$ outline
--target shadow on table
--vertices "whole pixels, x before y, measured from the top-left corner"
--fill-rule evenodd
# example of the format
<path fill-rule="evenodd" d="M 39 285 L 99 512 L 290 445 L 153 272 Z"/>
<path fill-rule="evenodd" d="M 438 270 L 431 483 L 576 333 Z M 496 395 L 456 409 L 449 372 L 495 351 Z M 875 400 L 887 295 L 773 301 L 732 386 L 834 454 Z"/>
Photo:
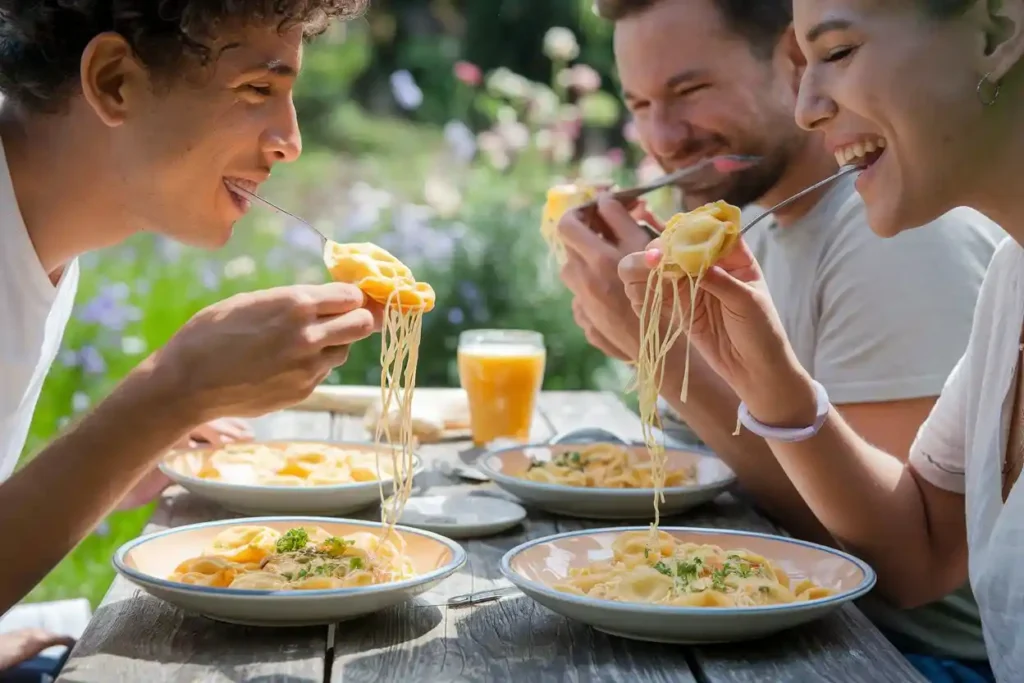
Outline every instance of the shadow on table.
<path fill-rule="evenodd" d="M 191 675 L 204 680 L 222 679 L 244 683 L 322 683 L 327 640 L 327 627 L 289 628 L 287 638 L 282 638 L 281 629 L 250 627 L 214 622 L 204 617 L 187 614 L 147 594 L 101 606 L 96 612 L 89 630 L 73 651 L 73 656 L 61 673 L 60 681 L 70 683 L 107 681 L 110 669 L 116 669 L 120 680 L 154 682 L 168 680 L 192 680 Z M 103 640 L 93 639 L 94 633 Z"/>
<path fill-rule="evenodd" d="M 472 610 L 448 610 L 446 619 L 437 607 L 399 607 L 352 624 L 349 636 L 337 631 L 334 646 L 333 682 L 374 683 L 379 681 L 490 682 L 561 683 L 565 680 L 692 681 L 684 647 L 627 641 L 598 632 L 582 624 L 559 617 L 524 596 L 484 605 Z"/>

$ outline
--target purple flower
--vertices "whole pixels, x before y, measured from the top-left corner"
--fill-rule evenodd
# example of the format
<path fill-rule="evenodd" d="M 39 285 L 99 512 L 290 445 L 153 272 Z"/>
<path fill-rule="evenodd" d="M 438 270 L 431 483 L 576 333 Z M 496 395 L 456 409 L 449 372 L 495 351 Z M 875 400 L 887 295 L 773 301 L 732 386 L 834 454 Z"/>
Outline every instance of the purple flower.
<path fill-rule="evenodd" d="M 78 353 L 78 361 L 86 374 L 97 375 L 101 375 L 105 373 L 107 366 L 101 353 L 94 347 L 94 346 L 88 345 L 82 348 Z"/>
<path fill-rule="evenodd" d="M 411 73 L 407 70 L 401 70 L 391 74 L 390 79 L 391 89 L 396 101 L 403 109 L 410 110 L 416 109 L 423 103 L 423 95 L 422 91 L 416 83 Z"/>
<path fill-rule="evenodd" d="M 206 289 L 213 290 L 217 289 L 220 283 L 220 277 L 218 272 L 208 263 L 204 263 L 200 268 L 200 280 L 202 284 Z"/>
<path fill-rule="evenodd" d="M 461 308 L 455 307 L 450 309 L 448 313 L 448 320 L 451 324 L 455 325 L 459 325 L 463 323 L 465 319 L 465 316 Z"/>
<path fill-rule="evenodd" d="M 90 402 L 89 396 L 82 392 L 75 392 L 72 397 L 72 408 L 75 413 L 79 413 L 83 412 L 89 408 Z"/>
<path fill-rule="evenodd" d="M 73 349 L 66 349 L 61 352 L 60 356 L 60 360 L 63 365 L 68 368 L 72 368 L 78 366 L 78 355 Z"/>
<path fill-rule="evenodd" d="M 129 290 L 127 285 L 123 283 L 117 283 L 103 287 L 100 291 L 91 301 L 87 302 L 78 315 L 80 321 L 87 324 L 97 324 L 115 331 L 123 330 L 128 323 L 141 319 L 141 312 L 136 308 L 126 303 Z"/>

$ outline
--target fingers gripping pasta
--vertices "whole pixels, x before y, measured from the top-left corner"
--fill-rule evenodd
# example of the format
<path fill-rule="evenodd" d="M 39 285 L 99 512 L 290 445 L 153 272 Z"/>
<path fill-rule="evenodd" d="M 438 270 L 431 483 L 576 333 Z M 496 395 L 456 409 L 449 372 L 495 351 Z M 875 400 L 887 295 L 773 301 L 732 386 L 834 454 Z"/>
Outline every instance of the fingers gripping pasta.
<path fill-rule="evenodd" d="M 688 331 L 693 322 L 695 294 L 706 271 L 733 248 L 739 237 L 741 214 L 739 209 L 723 201 L 708 204 L 688 213 L 677 214 L 668 221 L 661 237 L 663 256 L 658 266 L 651 271 L 640 316 L 640 348 L 636 365 L 636 386 L 645 442 L 651 455 L 655 494 L 655 519 L 652 532 L 660 522 L 659 505 L 663 498 L 665 452 L 663 444 L 658 442 L 653 429 L 662 427 L 657 411 L 657 403 L 664 377 L 666 355 L 683 333 Z M 685 325 L 678 284 L 684 276 L 688 281 L 690 290 L 690 322 Z M 666 278 L 676 285 L 670 287 L 673 299 L 669 319 L 662 330 L 663 282 Z M 689 376 L 690 344 L 687 338 L 681 399 L 686 400 Z"/>
<path fill-rule="evenodd" d="M 653 488 L 653 463 L 639 461 L 630 450 L 611 444 L 601 443 L 582 446 L 576 451 L 565 452 L 549 461 L 533 461 L 529 469 L 520 476 L 532 481 L 570 486 L 608 488 Z M 681 486 L 696 480 L 696 466 L 665 471 L 664 486 Z"/>
<path fill-rule="evenodd" d="M 356 285 L 368 296 L 384 306 L 385 316 L 382 334 L 381 361 L 381 403 L 383 415 L 388 415 L 394 408 L 399 415 L 395 423 L 385 420 L 378 421 L 374 439 L 380 443 L 382 436 L 391 447 L 393 472 L 396 479 L 395 491 L 388 510 L 381 485 L 382 517 L 390 536 L 393 526 L 401 516 L 412 489 L 414 435 L 412 427 L 412 408 L 423 314 L 433 309 L 436 295 L 428 284 L 415 281 L 410 269 L 387 251 L 371 243 L 341 244 L 331 242 L 325 247 L 324 260 L 334 280 Z"/>
<path fill-rule="evenodd" d="M 812 600 L 832 595 L 835 591 L 821 586 L 808 579 L 793 584 L 784 570 L 770 560 L 745 549 L 727 550 L 715 545 L 681 543 L 669 534 L 658 531 L 652 544 L 650 534 L 642 532 L 624 532 L 613 542 L 611 561 L 594 563 L 587 567 L 570 570 L 569 578 L 553 587 L 564 592 L 615 601 L 698 607 L 749 607 Z"/>
<path fill-rule="evenodd" d="M 548 190 L 545 204 L 543 208 L 541 226 L 541 233 L 549 247 L 557 263 L 560 265 L 566 262 L 566 251 L 565 246 L 558 234 L 557 228 L 560 220 L 565 213 L 586 202 L 596 198 L 599 190 L 599 186 L 582 183 L 556 185 Z"/>
<path fill-rule="evenodd" d="M 415 573 L 411 563 L 405 556 L 403 540 L 397 534 L 385 540 L 365 531 L 336 538 L 320 527 L 294 528 L 282 534 L 268 527 L 238 526 L 222 531 L 202 555 L 183 561 L 168 578 L 172 581 L 212 587 L 258 590 L 308 590 L 353 587 L 393 582 L 412 577 Z"/>

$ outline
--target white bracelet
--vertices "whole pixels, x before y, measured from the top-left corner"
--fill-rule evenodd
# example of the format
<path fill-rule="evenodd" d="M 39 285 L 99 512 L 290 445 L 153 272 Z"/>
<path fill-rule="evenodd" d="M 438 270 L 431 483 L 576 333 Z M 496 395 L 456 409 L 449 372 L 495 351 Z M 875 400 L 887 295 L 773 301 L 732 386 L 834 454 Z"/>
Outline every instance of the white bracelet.
<path fill-rule="evenodd" d="M 738 412 L 739 421 L 751 432 L 766 439 L 784 442 L 799 442 L 810 438 L 816 434 L 824 423 L 830 410 L 830 400 L 824 387 L 818 382 L 812 379 L 817 401 L 816 417 L 812 425 L 801 428 L 786 428 L 774 427 L 762 424 L 751 415 L 745 403 L 741 402 Z"/>

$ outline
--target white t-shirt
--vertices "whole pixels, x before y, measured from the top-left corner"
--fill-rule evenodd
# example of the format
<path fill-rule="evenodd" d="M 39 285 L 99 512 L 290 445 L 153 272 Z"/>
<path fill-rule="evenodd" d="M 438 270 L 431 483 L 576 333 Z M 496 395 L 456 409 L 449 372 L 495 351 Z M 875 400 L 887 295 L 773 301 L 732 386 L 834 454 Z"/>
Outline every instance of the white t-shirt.
<path fill-rule="evenodd" d="M 43 267 L 28 234 L 17 203 L 3 147 L 0 140 L 0 266 L 0 482 L 10 476 L 16 466 L 24 445 L 44 380 L 59 350 L 65 329 L 71 315 L 79 277 L 77 260 L 67 265 L 57 286 L 53 285 Z"/>
<path fill-rule="evenodd" d="M 997 680 L 1006 683 L 1024 681 L 1024 573 L 1019 565 L 1024 551 L 1024 484 L 1016 483 L 1004 505 L 1002 498 L 1002 470 L 1015 397 L 1019 337 L 1024 316 L 1024 250 L 1008 237 L 996 252 L 982 288 L 967 349 L 946 383 L 935 407 L 919 432 L 910 454 L 911 465 L 927 480 L 941 489 L 966 494 L 966 503 L 970 580 L 980 611 L 990 661 Z"/>

